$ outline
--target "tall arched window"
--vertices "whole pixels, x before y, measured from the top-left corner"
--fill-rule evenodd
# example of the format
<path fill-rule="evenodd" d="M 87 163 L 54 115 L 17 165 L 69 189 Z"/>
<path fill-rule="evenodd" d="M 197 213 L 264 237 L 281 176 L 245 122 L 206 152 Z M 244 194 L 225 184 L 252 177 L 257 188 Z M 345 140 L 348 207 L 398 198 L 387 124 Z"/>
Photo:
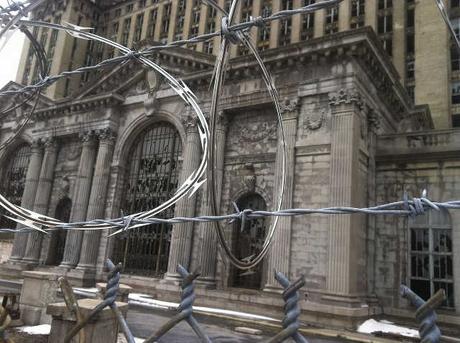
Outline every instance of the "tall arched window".
<path fill-rule="evenodd" d="M 174 126 L 166 122 L 159 122 L 149 127 L 138 136 L 131 149 L 128 156 L 126 179 L 122 202 L 122 210 L 125 215 L 139 212 L 154 208 L 169 199 L 175 192 L 178 186 L 179 170 L 179 158 L 182 152 L 182 143 L 178 132 Z M 129 230 L 126 234 L 117 236 L 115 242 L 113 255 L 115 260 L 124 264 L 125 272 L 140 275 L 159 276 L 165 273 L 167 269 L 172 226 L 165 224 L 156 224 L 145 227 Z M 172 207 L 158 215 L 165 217 L 172 217 L 175 209 Z"/>
<path fill-rule="evenodd" d="M 261 251 L 267 231 L 267 222 L 265 218 L 260 218 L 253 220 L 249 220 L 245 222 L 244 227 L 241 227 L 241 221 L 235 221 L 233 229 L 233 253 L 240 259 L 244 259 L 257 254 Z M 231 287 L 254 289 L 262 289 L 263 263 L 259 263 L 254 270 L 242 271 L 233 267 L 231 275 Z M 259 195 L 255 193 L 250 193 L 238 199 L 237 203 L 238 209 L 266 210 L 266 204 L 263 198 Z"/>
<path fill-rule="evenodd" d="M 447 210 L 443 209 L 439 211 L 431 211 L 424 215 L 416 217 L 410 224 L 410 287 L 419 295 L 426 300 L 432 296 L 438 289 L 444 289 L 446 293 L 447 299 L 444 304 L 445 307 L 454 308 L 453 260 L 452 231 L 450 216 Z"/>
<path fill-rule="evenodd" d="M 29 162 L 31 150 L 29 145 L 23 144 L 12 153 L 8 162 L 7 163 L 7 169 L 3 171 L 3 178 L 1 181 L 1 194 L 14 204 L 19 205 L 21 204 Z M 2 216 L 0 217 L 0 228 L 15 228 L 16 224 Z"/>

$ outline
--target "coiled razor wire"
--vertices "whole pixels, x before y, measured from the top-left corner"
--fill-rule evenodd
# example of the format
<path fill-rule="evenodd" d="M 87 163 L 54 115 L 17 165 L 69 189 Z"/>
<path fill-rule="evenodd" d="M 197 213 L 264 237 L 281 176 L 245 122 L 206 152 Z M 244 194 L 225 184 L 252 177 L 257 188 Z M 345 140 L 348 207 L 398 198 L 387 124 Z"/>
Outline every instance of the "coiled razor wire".
<path fill-rule="evenodd" d="M 315 213 L 330 214 L 342 214 L 361 213 L 372 214 L 417 215 L 422 214 L 428 209 L 451 208 L 460 208 L 460 202 L 456 201 L 440 203 L 428 201 L 425 192 L 422 197 L 408 200 L 406 196 L 403 201 L 368 208 L 336 207 L 317 209 L 281 209 L 285 183 L 286 165 L 284 130 L 282 123 L 282 113 L 277 92 L 271 77 L 254 45 L 250 40 L 247 31 L 254 26 L 260 27 L 272 21 L 289 17 L 296 14 L 307 14 L 322 9 L 336 6 L 344 0 L 328 0 L 291 10 L 283 10 L 266 17 L 257 17 L 245 22 L 232 24 L 238 0 L 233 0 L 228 15 L 212 0 L 202 1 L 224 13 L 221 30 L 189 39 L 177 41 L 162 45 L 149 47 L 140 51 L 134 51 L 120 44 L 89 32 L 84 28 L 67 23 L 63 25 L 39 21 L 20 19 L 47 1 L 37 0 L 20 3 L 15 3 L 0 9 L 1 30 L 0 39 L 10 30 L 23 30 L 31 41 L 41 67 L 41 78 L 37 83 L 17 89 L 0 92 L 0 96 L 23 94 L 38 97 L 40 90 L 54 83 L 60 79 L 116 65 L 122 65 L 132 60 L 137 61 L 161 74 L 172 88 L 194 111 L 198 118 L 198 127 L 203 153 L 199 166 L 187 179 L 170 199 L 153 209 L 110 220 L 97 220 L 75 223 L 64 223 L 56 219 L 33 212 L 11 203 L 0 194 L 0 205 L 15 217 L 7 217 L 27 227 L 14 230 L 0 228 L 0 232 L 24 232 L 36 230 L 46 233 L 55 230 L 106 230 L 117 229 L 112 235 L 121 233 L 127 230 L 156 223 L 215 222 L 219 240 L 231 263 L 240 269 L 251 269 L 265 257 L 273 240 L 277 222 L 279 216 L 295 216 Z M 218 100 L 223 82 L 228 56 L 227 52 L 229 44 L 244 44 L 255 57 L 261 69 L 263 79 L 274 104 L 279 124 L 282 149 L 282 162 L 281 191 L 278 193 L 276 211 L 253 211 L 249 209 L 226 215 L 217 215 L 215 164 L 215 143 Z M 198 43 L 209 40 L 217 36 L 222 36 L 222 43 L 214 70 L 212 99 L 210 115 L 210 129 L 193 92 L 181 81 L 166 72 L 163 68 L 146 57 L 160 50 Z M 52 76 L 47 75 L 46 60 L 41 46 L 25 28 L 26 26 L 47 28 L 64 31 L 79 39 L 93 40 L 114 47 L 124 55 L 105 60 L 93 66 L 86 66 Z M 234 256 L 225 239 L 225 233 L 219 222 L 238 219 L 247 220 L 269 216 L 275 217 L 259 254 L 249 259 L 240 260 Z M 206 170 L 209 184 L 208 190 L 213 215 L 190 218 L 179 217 L 168 219 L 155 218 L 159 213 L 172 206 L 185 196 L 194 193 L 202 184 Z M 38 100 L 21 128 L 25 127 L 35 111 Z M 444 7 L 440 7 L 443 17 L 450 26 Z M 0 114 L 11 112 L 12 108 L 3 110 Z M 14 137 L 5 142 L 10 143 Z"/>

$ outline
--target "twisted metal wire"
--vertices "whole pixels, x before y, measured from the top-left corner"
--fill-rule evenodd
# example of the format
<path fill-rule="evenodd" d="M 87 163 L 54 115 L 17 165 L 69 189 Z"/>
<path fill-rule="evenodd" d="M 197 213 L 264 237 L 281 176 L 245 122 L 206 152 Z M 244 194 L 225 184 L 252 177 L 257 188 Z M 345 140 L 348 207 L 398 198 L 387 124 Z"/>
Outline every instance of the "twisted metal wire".
<path fill-rule="evenodd" d="M 201 273 L 197 270 L 190 274 L 180 263 L 177 268 L 177 271 L 182 278 L 181 287 L 182 291 L 180 304 L 177 310 L 179 313 L 172 318 L 166 323 L 159 328 L 156 332 L 145 340 L 144 343 L 152 343 L 157 341 L 179 323 L 185 320 L 191 327 L 199 338 L 202 343 L 211 343 L 211 340 L 201 328 L 193 315 L 193 304 L 195 300 L 194 285 L 194 281 Z"/>
<path fill-rule="evenodd" d="M 282 322 L 283 327 L 284 329 L 266 343 L 279 343 L 283 342 L 289 338 L 292 338 L 297 343 L 308 343 L 308 340 L 298 332 L 300 326 L 299 319 L 301 311 L 298 303 L 299 299 L 299 291 L 305 284 L 304 276 L 301 276 L 298 280 L 291 284 L 287 278 L 283 273 L 275 271 L 275 279 L 281 284 L 284 289 L 282 296 L 285 302 L 284 311 L 285 309 L 285 317 Z"/>
<path fill-rule="evenodd" d="M 106 265 L 109 271 L 107 278 L 108 279 L 103 301 L 94 308 L 88 316 L 77 322 L 77 325 L 67 332 L 65 339 L 65 342 L 71 342 L 72 338 L 84 328 L 90 320 L 107 307 L 110 307 L 116 318 L 126 338 L 128 343 L 136 343 L 133 335 L 127 324 L 126 320 L 118 307 L 116 303 L 116 299 L 119 289 L 119 284 L 121 276 L 119 271 L 123 268 L 119 263 L 116 267 L 111 260 L 107 258 Z"/>
<path fill-rule="evenodd" d="M 415 316 L 420 323 L 419 332 L 421 340 L 421 343 L 436 343 L 440 342 L 441 332 L 436 323 L 437 319 L 437 316 L 435 312 L 435 308 L 441 305 L 446 298 L 445 291 L 441 289 L 427 301 L 425 301 L 409 288 L 404 285 L 400 285 L 400 293 L 402 297 L 408 299 L 413 306 L 417 308 Z"/>

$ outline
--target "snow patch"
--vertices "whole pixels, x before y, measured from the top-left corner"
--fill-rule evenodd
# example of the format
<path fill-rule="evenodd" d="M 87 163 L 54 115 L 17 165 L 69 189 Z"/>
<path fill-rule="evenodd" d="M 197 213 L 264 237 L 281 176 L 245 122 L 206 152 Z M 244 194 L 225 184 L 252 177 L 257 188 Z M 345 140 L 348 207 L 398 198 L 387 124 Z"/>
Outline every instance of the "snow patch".
<path fill-rule="evenodd" d="M 146 307 L 151 308 L 171 310 L 176 310 L 179 305 L 178 303 L 175 303 L 157 300 L 146 294 L 134 293 L 129 293 L 129 303 Z M 279 322 L 279 320 L 269 317 L 235 311 L 215 308 L 204 307 L 194 306 L 193 309 L 196 312 L 219 314 L 240 318 L 269 321 Z"/>
<path fill-rule="evenodd" d="M 47 324 L 43 324 L 43 325 L 32 326 L 28 326 L 18 327 L 17 330 L 28 334 L 31 335 L 50 335 L 51 325 Z"/>
<path fill-rule="evenodd" d="M 375 332 L 379 332 L 395 334 L 407 337 L 419 338 L 419 334 L 417 330 L 412 329 L 396 325 L 391 322 L 383 320 L 381 321 L 377 321 L 373 319 L 369 319 L 359 326 L 358 332 L 367 334 L 371 334 Z"/>

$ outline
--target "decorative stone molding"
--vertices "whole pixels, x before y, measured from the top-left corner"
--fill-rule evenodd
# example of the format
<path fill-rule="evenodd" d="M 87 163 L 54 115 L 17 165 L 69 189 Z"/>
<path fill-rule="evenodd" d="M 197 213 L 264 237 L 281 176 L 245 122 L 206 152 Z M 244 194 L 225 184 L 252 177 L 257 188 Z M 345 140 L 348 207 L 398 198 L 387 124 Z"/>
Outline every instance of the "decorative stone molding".
<path fill-rule="evenodd" d="M 46 149 L 57 148 L 58 142 L 58 140 L 54 137 L 50 137 L 46 138 L 43 138 L 41 139 L 42 143 L 45 148 Z"/>
<path fill-rule="evenodd" d="M 295 99 L 285 99 L 280 105 L 283 119 L 288 119 L 297 118 L 298 116 L 299 111 L 300 107 L 299 99 L 297 98 L 293 98 Z"/>
<path fill-rule="evenodd" d="M 254 166 L 252 163 L 248 163 L 243 166 L 243 167 L 241 171 L 242 181 L 242 185 L 244 189 L 250 192 L 254 192 L 255 191 L 256 183 L 256 178 Z"/>
<path fill-rule="evenodd" d="M 368 126 L 369 130 L 376 131 L 380 128 L 381 124 L 381 119 L 376 111 L 370 108 L 369 107 L 369 111 L 367 111 L 367 116 Z"/>
<path fill-rule="evenodd" d="M 94 142 L 96 137 L 95 132 L 96 131 L 91 130 L 90 131 L 86 131 L 79 134 L 80 141 L 81 140 L 83 143 L 87 143 Z"/>
<path fill-rule="evenodd" d="M 197 119 L 195 116 L 191 115 L 189 111 L 187 109 L 185 115 L 181 117 L 181 122 L 184 127 L 186 131 L 186 132 L 197 131 Z"/>
<path fill-rule="evenodd" d="M 320 114 L 312 114 L 308 116 L 304 119 L 303 128 L 305 132 L 314 131 L 319 130 L 323 125 L 326 120 L 327 114 L 327 110 L 323 108 L 323 109 L 320 110 Z"/>
<path fill-rule="evenodd" d="M 343 104 L 351 104 L 355 103 L 356 104 L 361 108 L 363 103 L 362 100 L 361 96 L 357 90 L 353 88 L 343 88 L 336 92 L 331 92 L 329 95 L 329 104 L 332 106 L 337 106 Z"/>
<path fill-rule="evenodd" d="M 117 135 L 116 134 L 111 128 L 102 128 L 104 129 L 99 129 L 95 131 L 95 135 L 98 137 L 100 142 L 114 143 L 116 140 Z"/>
<path fill-rule="evenodd" d="M 253 126 L 249 126 L 244 122 L 236 123 L 237 131 L 240 132 L 240 138 L 245 142 L 250 142 L 252 143 L 261 141 L 268 138 L 276 138 L 277 130 L 277 122 L 259 122 L 255 124 L 258 124 Z"/>

